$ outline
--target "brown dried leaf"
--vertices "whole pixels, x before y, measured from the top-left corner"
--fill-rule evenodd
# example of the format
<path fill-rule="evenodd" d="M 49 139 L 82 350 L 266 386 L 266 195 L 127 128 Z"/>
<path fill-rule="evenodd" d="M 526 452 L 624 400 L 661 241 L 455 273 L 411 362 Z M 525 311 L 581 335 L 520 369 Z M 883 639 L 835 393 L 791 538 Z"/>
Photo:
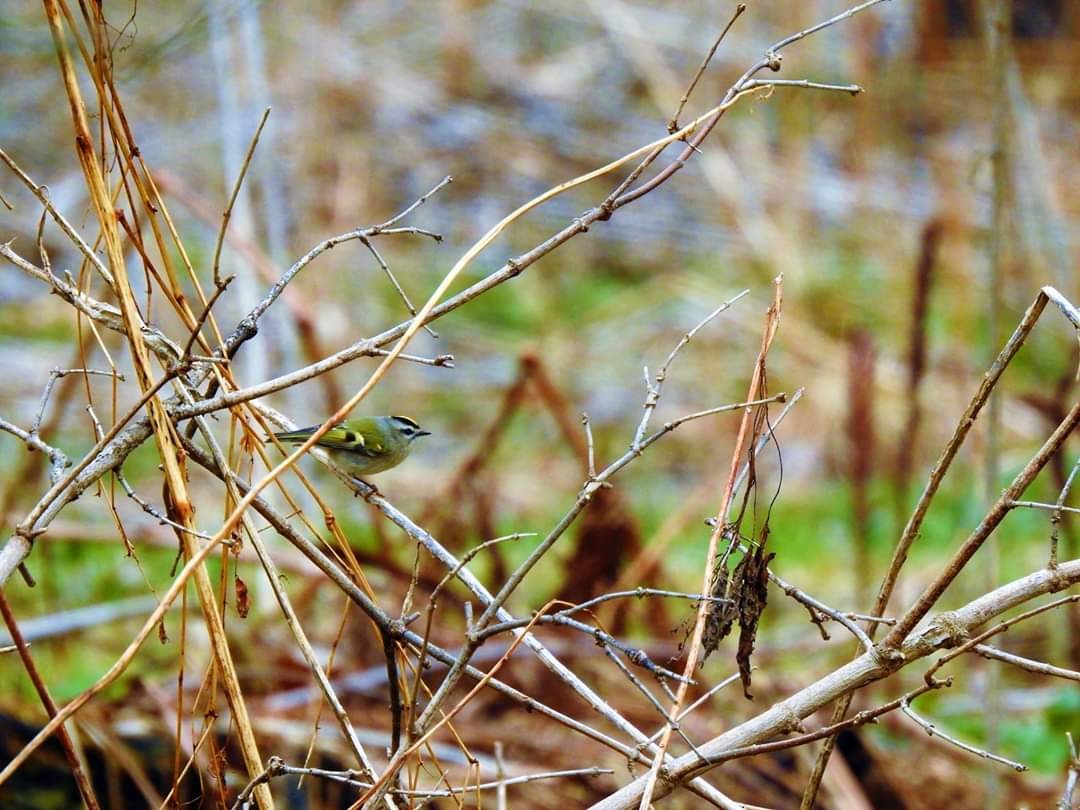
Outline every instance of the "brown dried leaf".
<path fill-rule="evenodd" d="M 250 599 L 248 589 L 245 582 L 237 575 L 234 582 L 236 597 L 236 610 L 240 618 L 246 618 L 250 609 Z"/>
<path fill-rule="evenodd" d="M 751 665 L 750 658 L 754 648 L 758 622 L 767 604 L 768 566 L 776 553 L 765 553 L 762 547 L 758 546 L 743 558 L 736 570 L 739 586 L 737 598 L 739 615 L 740 636 L 736 658 L 745 696 L 752 701 L 753 696 L 749 690 L 751 683 Z"/>
<path fill-rule="evenodd" d="M 725 565 L 716 572 L 710 595 L 719 601 L 711 601 L 707 609 L 702 639 L 703 653 L 702 661 L 706 660 L 710 654 L 716 650 L 721 642 L 730 632 L 738 613 L 736 601 L 732 597 L 732 593 L 738 589 L 737 579 L 730 575 Z M 736 568 L 736 578 L 740 569 Z"/>

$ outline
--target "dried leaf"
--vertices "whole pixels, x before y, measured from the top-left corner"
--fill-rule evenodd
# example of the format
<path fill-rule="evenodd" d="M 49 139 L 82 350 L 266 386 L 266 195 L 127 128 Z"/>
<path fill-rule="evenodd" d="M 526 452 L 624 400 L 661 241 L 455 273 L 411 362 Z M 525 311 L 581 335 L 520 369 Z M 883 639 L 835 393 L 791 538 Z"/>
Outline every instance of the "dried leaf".
<path fill-rule="evenodd" d="M 738 613 L 735 601 L 731 597 L 731 592 L 735 590 L 734 583 L 725 566 L 721 567 L 716 573 L 710 595 L 723 601 L 711 601 L 707 609 L 705 624 L 702 638 L 703 654 L 702 661 L 706 660 L 710 654 L 716 650 L 721 642 L 730 632 Z"/>
<path fill-rule="evenodd" d="M 749 690 L 751 683 L 751 665 L 750 658 L 754 648 L 758 622 L 767 604 L 768 565 L 775 556 L 775 552 L 766 554 L 761 546 L 757 546 L 752 552 L 744 556 L 736 570 L 736 574 L 739 584 L 739 591 L 737 596 L 740 632 L 738 648 L 736 658 L 745 696 L 752 701 L 753 696 Z"/>
<path fill-rule="evenodd" d="M 236 598 L 236 610 L 240 618 L 246 618 L 250 609 L 250 599 L 248 589 L 243 580 L 237 575 L 234 582 Z"/>

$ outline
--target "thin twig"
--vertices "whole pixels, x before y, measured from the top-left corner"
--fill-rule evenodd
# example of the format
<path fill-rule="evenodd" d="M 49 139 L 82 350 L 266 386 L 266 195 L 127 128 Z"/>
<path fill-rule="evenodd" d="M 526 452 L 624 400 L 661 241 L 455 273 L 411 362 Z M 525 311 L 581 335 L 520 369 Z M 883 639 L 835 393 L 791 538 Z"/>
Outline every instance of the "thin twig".
<path fill-rule="evenodd" d="M 806 80 L 764 79 L 752 79 L 743 84 L 744 89 L 768 88 L 777 87 L 791 87 L 843 92 L 852 95 L 857 95 L 865 91 L 860 85 L 854 84 L 841 85 L 815 82 Z"/>
<path fill-rule="evenodd" d="M 29 650 L 29 645 L 23 637 L 21 630 L 4 592 L 0 589 L 0 614 L 14 643 L 12 649 L 17 650 L 25 670 L 47 714 L 51 717 L 56 717 L 57 707 Z M 57 736 L 80 795 L 88 810 L 99 810 L 100 806 L 96 797 L 91 779 L 84 768 L 73 740 L 65 725 L 60 725 L 57 730 Z"/>
<path fill-rule="evenodd" d="M 995 660 L 1010 664 L 1024 670 L 1037 674 L 1061 678 L 1074 681 L 1080 681 L 1080 672 L 1055 666 L 1047 663 L 1023 657 L 988 645 L 978 644 L 973 647 L 973 652 L 989 660 Z"/>
<path fill-rule="evenodd" d="M 727 600 L 714 596 L 701 594 L 642 587 L 634 588 L 636 589 L 606 593 L 559 611 L 552 615 L 569 615 L 584 610 L 588 610 L 598 604 L 615 599 L 632 598 L 659 597 L 685 599 L 695 601 L 705 600 L 715 602 L 722 602 Z"/>
<path fill-rule="evenodd" d="M 821 613 L 839 623 L 857 639 L 865 651 L 871 651 L 873 643 L 867 634 L 846 614 L 830 607 L 824 603 L 785 581 L 768 569 L 768 578 L 787 595 L 807 607 L 813 617 L 814 611 Z"/>
<path fill-rule="evenodd" d="M 846 617 L 858 621 L 872 621 L 889 626 L 895 625 L 897 619 L 889 617 L 875 616 L 848 611 L 843 614 Z"/>
<path fill-rule="evenodd" d="M 1080 780 L 1080 756 L 1070 732 L 1066 732 L 1069 754 L 1069 759 L 1066 780 L 1061 797 L 1056 806 L 1058 810 L 1072 810 L 1073 795 Z"/>
<path fill-rule="evenodd" d="M 1003 632 L 1013 626 L 1055 608 L 1080 601 L 1080 594 L 1073 594 L 1034 608 L 995 625 L 973 637 L 968 639 L 947 654 L 941 657 L 924 675 L 925 680 L 932 680 L 940 669 L 946 664 L 958 657 L 970 651 L 990 638 Z M 952 614 L 945 614 L 944 622 L 940 616 L 937 620 L 947 628 L 952 619 Z"/>
<path fill-rule="evenodd" d="M 221 254 L 233 208 L 237 199 L 263 129 L 271 112 L 271 108 L 267 107 L 260 120 L 252 139 L 242 164 L 227 205 L 222 215 L 222 220 L 215 247 L 212 267 L 214 285 L 220 290 L 222 286 L 222 280 L 220 276 L 220 264 Z"/>
<path fill-rule="evenodd" d="M 413 721 L 416 716 L 417 702 L 421 691 L 422 675 L 425 668 L 431 633 L 433 628 L 434 614 L 440 592 L 478 554 L 489 547 L 505 541 L 515 541 L 526 536 L 535 536 L 535 533 L 515 533 L 486 541 L 468 551 L 462 558 L 437 584 L 430 594 L 427 605 L 425 627 L 416 666 L 416 680 L 412 690 L 412 698 L 408 711 L 410 739 L 413 735 Z"/>
<path fill-rule="evenodd" d="M 70 223 L 53 205 L 48 195 L 47 186 L 36 184 L 15 162 L 4 150 L 0 148 L 0 162 L 5 163 L 8 167 L 32 193 L 49 213 L 64 233 L 110 288 L 115 288 L 115 282 L 109 270 L 98 255 L 85 241 Z"/>
<path fill-rule="evenodd" d="M 867 1 L 797 33 L 789 36 L 773 44 L 769 50 L 773 52 L 777 52 L 802 39 L 841 22 L 886 0 L 867 0 Z"/>
<path fill-rule="evenodd" d="M 401 212 L 385 222 L 368 228 L 359 228 L 324 240 L 311 249 L 293 264 L 270 289 L 266 295 L 240 322 L 225 342 L 227 356 L 234 356 L 242 344 L 254 336 L 258 330 L 257 323 L 266 310 L 274 303 L 297 274 L 321 254 L 343 242 L 368 238 L 378 235 L 409 234 L 429 236 L 439 242 L 443 238 L 439 234 L 417 228 L 399 228 L 389 227 L 414 210 L 432 195 L 452 180 L 448 176 L 428 192 Z"/>
<path fill-rule="evenodd" d="M 429 358 L 403 353 L 399 357 L 400 360 L 437 367 L 448 368 L 454 368 L 455 358 L 453 354 L 444 354 Z M 389 354 L 389 350 L 379 349 L 374 349 L 370 352 L 372 356 L 385 356 Z"/>
<path fill-rule="evenodd" d="M 494 781 L 465 786 L 460 788 L 407 790 L 394 788 L 388 791 L 392 795 L 407 798 L 426 799 L 447 798 L 461 795 L 474 791 L 497 790 L 505 802 L 505 787 L 524 784 L 549 779 L 607 775 L 613 773 L 611 769 L 594 766 L 586 768 L 571 769 L 523 775 L 509 778 L 498 778 Z M 372 783 L 357 779 L 356 771 L 332 771 L 316 768 L 288 766 L 278 757 L 271 757 L 266 770 L 249 783 L 239 795 L 232 806 L 233 810 L 248 810 L 252 789 L 258 784 L 264 784 L 277 777 L 286 775 L 309 776 L 320 778 L 360 789 L 371 789 Z M 500 751 L 502 744 L 496 743 Z"/>
<path fill-rule="evenodd" d="M 724 679 L 710 688 L 694 701 L 685 707 L 677 717 L 675 722 L 680 722 L 692 712 L 706 702 L 718 692 L 740 679 L 740 673 L 736 673 Z M 661 727 L 648 738 L 649 743 L 658 740 L 665 730 L 667 724 Z"/>
<path fill-rule="evenodd" d="M 662 394 L 662 390 L 669 368 L 683 348 L 690 342 L 697 333 L 719 315 L 749 293 L 749 289 L 745 289 L 730 299 L 724 302 L 686 333 L 682 337 L 671 351 L 655 377 L 655 386 L 650 380 L 647 367 L 645 371 L 646 399 L 643 408 L 642 418 L 634 435 L 632 446 L 639 447 L 648 429 L 649 422 Z"/>
<path fill-rule="evenodd" d="M 862 711 L 847 719 L 815 731 L 776 741 L 745 746 L 705 757 L 701 764 L 701 769 L 714 766 L 736 759 L 800 747 L 809 743 L 834 735 L 842 730 L 876 722 L 877 718 L 901 707 L 903 703 L 928 691 L 946 686 L 946 681 L 933 684 L 923 684 L 902 697 L 870 710 Z"/>
<path fill-rule="evenodd" d="M 31 424 L 30 433 L 36 435 L 39 431 L 50 396 L 58 380 L 63 377 L 72 374 L 81 374 L 113 377 L 118 380 L 124 381 L 124 376 L 115 370 L 105 370 L 74 368 L 66 369 L 54 368 L 50 373 L 50 377 L 43 390 L 36 415 Z"/>
<path fill-rule="evenodd" d="M 1019 500 L 1013 500 L 1007 505 L 1011 508 L 1029 508 L 1074 514 L 1080 514 L 1080 508 L 1068 507 L 1059 504 Z"/>
<path fill-rule="evenodd" d="M 433 187 L 400 212 L 384 222 L 374 227 L 377 233 L 387 233 L 397 223 L 409 215 L 418 208 L 427 202 L 427 200 L 446 186 L 453 182 L 453 177 L 447 175 Z"/>
<path fill-rule="evenodd" d="M 1068 299 L 1052 286 L 1045 286 L 1041 288 L 1041 293 L 1047 297 L 1062 313 L 1075 329 L 1080 330 L 1080 308 L 1070 302 Z"/>
<path fill-rule="evenodd" d="M 393 273 L 388 264 L 371 241 L 367 236 L 360 236 L 359 240 L 369 251 L 375 259 L 390 281 L 395 290 L 404 303 L 411 315 L 415 316 L 417 311 L 415 307 Z M 438 334 L 432 329 L 426 325 L 423 328 L 434 338 L 439 338 Z"/>
<path fill-rule="evenodd" d="M 167 517 L 162 511 L 156 508 L 140 497 L 123 475 L 120 468 L 116 468 L 112 473 L 130 499 L 134 501 L 143 511 L 152 517 L 161 525 L 166 525 L 178 531 L 188 533 L 204 541 L 210 539 L 210 535 L 188 527 Z"/>
<path fill-rule="evenodd" d="M 1006 765 L 1016 771 L 1021 772 L 1028 770 L 1026 765 L 989 752 L 962 741 L 942 731 L 933 723 L 919 716 L 910 706 L 910 699 L 905 699 L 901 706 L 902 712 L 925 730 L 928 735 L 937 737 L 961 749 L 984 759 Z"/>
<path fill-rule="evenodd" d="M 678 128 L 678 119 L 701 77 L 704 73 L 720 44 L 741 14 L 745 12 L 747 7 L 746 3 L 739 3 L 732 16 L 710 48 L 681 98 L 675 112 L 667 124 L 668 133 L 675 132 Z"/>
<path fill-rule="evenodd" d="M 589 415 L 583 411 L 581 419 L 586 437 L 587 455 L 587 475 L 590 480 L 595 479 L 596 473 L 594 441 Z"/>
<path fill-rule="evenodd" d="M 668 679 L 682 682 L 685 676 L 656 664 L 645 651 L 621 641 L 606 631 L 571 618 L 560 613 L 507 621 L 488 626 L 482 630 L 474 630 L 473 636 L 481 643 L 504 632 L 515 630 L 532 625 L 541 625 L 550 624 L 568 627 L 593 637 L 598 645 L 614 647 L 624 653 L 631 662 L 647 670 L 659 680 Z"/>
<path fill-rule="evenodd" d="M 50 469 L 49 476 L 50 484 L 54 484 L 62 478 L 65 469 L 71 466 L 71 462 L 62 451 L 46 443 L 35 433 L 24 430 L 0 417 L 0 430 L 5 431 L 15 436 L 25 443 L 29 448 L 38 450 L 46 454 L 50 461 Z"/>
<path fill-rule="evenodd" d="M 1074 481 L 1080 471 L 1080 456 L 1066 480 L 1058 497 L 1056 504 L 1057 508 L 1051 516 L 1050 520 L 1051 526 L 1049 566 L 1056 567 L 1060 532 L 1060 525 L 1063 519 L 1063 508 Z"/>
<path fill-rule="evenodd" d="M 188 358 L 203 326 L 210 315 L 215 304 L 236 277 L 234 274 L 222 279 L 215 278 L 215 290 L 203 308 L 194 325 L 190 330 L 190 333 L 181 353 L 181 358 Z M 204 358 L 208 361 L 220 361 L 225 358 Z"/>
<path fill-rule="evenodd" d="M 672 720 L 661 702 L 652 692 L 614 652 L 605 644 L 601 647 L 605 654 L 616 666 L 619 670 L 644 697 L 663 719 L 666 726 L 680 736 L 690 749 L 696 750 L 696 746 L 679 724 L 678 720 Z M 670 694 L 670 690 L 666 688 L 666 684 L 660 680 L 661 685 L 665 687 L 665 692 Z"/>
<path fill-rule="evenodd" d="M 1044 288 L 1025 312 L 1016 328 L 988 369 L 929 474 L 927 481 L 897 541 L 887 572 L 883 578 L 871 614 L 880 615 L 886 611 L 900 573 L 913 545 L 920 535 L 921 527 L 931 504 L 963 443 L 1005 370 L 1019 351 L 1042 314 L 1050 297 Z M 800 810 L 809 810 L 813 807 L 816 794 L 835 743 L 835 738 L 828 738 L 819 753 L 802 797 Z M 850 707 L 851 695 L 841 697 L 834 707 L 832 718 L 834 722 L 843 718 Z M 872 640 L 878 628 L 877 623 L 869 623 L 867 633 Z"/>

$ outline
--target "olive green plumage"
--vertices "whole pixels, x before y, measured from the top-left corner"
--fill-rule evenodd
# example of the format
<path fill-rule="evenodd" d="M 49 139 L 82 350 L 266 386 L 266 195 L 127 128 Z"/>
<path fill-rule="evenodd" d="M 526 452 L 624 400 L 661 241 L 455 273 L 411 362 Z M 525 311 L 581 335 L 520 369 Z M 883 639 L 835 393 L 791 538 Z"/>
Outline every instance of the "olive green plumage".
<path fill-rule="evenodd" d="M 355 477 L 369 476 L 395 467 L 407 458 L 416 439 L 430 434 L 409 417 L 401 416 L 374 416 L 347 420 L 327 431 L 315 445 L 324 449 L 337 466 Z M 300 444 L 307 440 L 318 426 L 273 434 L 282 442 Z"/>

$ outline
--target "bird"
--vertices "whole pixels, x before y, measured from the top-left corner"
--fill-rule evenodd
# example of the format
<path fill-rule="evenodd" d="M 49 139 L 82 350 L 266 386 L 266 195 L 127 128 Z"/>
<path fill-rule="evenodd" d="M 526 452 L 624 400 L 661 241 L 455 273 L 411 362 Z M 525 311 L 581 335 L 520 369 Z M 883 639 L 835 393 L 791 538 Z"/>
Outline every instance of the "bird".
<path fill-rule="evenodd" d="M 324 448 L 334 464 L 352 476 L 358 478 L 382 472 L 397 466 L 407 458 L 416 439 L 431 434 L 410 417 L 398 415 L 360 417 L 344 421 L 327 431 L 315 445 Z M 287 443 L 300 444 L 307 440 L 320 426 L 315 426 L 273 434 L 277 439 Z"/>

